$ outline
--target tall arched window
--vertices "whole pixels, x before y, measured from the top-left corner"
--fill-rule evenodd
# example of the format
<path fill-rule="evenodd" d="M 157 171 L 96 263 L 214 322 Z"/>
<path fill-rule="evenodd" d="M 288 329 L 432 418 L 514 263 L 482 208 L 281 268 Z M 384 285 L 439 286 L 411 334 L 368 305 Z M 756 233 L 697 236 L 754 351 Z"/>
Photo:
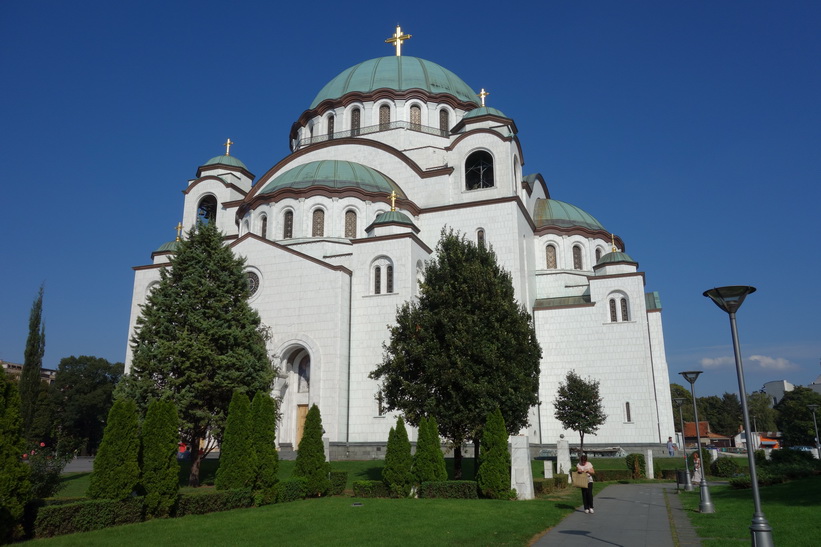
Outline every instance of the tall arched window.
<path fill-rule="evenodd" d="M 331 139 L 333 138 L 335 127 L 335 116 L 331 115 L 328 119 L 328 138 Z"/>
<path fill-rule="evenodd" d="M 345 212 L 345 220 L 344 233 L 346 238 L 356 238 L 356 226 L 357 216 L 355 211 L 350 210 Z"/>
<path fill-rule="evenodd" d="M 384 104 L 379 107 L 379 122 L 380 130 L 384 130 L 389 128 L 390 122 L 390 106 Z"/>
<path fill-rule="evenodd" d="M 310 355 L 305 355 L 301 360 L 298 366 L 298 393 L 306 393 L 310 391 Z"/>
<path fill-rule="evenodd" d="M 313 213 L 312 220 L 312 237 L 324 237 L 324 211 L 321 209 L 315 209 Z"/>
<path fill-rule="evenodd" d="M 209 195 L 202 198 L 199 203 L 197 213 L 198 221 L 204 224 L 208 224 L 216 221 L 217 207 L 217 203 L 216 199 L 213 195 Z"/>
<path fill-rule="evenodd" d="M 629 402 L 625 402 L 625 414 L 626 422 L 632 422 L 631 408 Z"/>
<path fill-rule="evenodd" d="M 293 237 L 293 212 L 289 210 L 284 213 L 283 226 L 283 239 L 289 239 Z"/>
<path fill-rule="evenodd" d="M 627 302 L 626 298 L 621 298 L 620 302 L 621 306 L 621 320 L 624 321 L 629 321 L 628 310 Z"/>
<path fill-rule="evenodd" d="M 614 323 L 618 321 L 617 312 L 616 302 L 614 298 L 609 300 L 610 316 L 610 321 Z"/>
<path fill-rule="evenodd" d="M 411 128 L 417 130 L 421 129 L 421 108 L 417 105 L 412 105 L 410 108 L 410 118 Z"/>
<path fill-rule="evenodd" d="M 358 108 L 354 108 L 351 112 L 351 132 L 352 136 L 357 136 L 360 134 L 361 124 L 361 110 Z"/>
<path fill-rule="evenodd" d="M 449 116 L 449 112 L 444 108 L 439 111 L 439 128 L 443 136 L 448 135 L 450 127 Z"/>
<path fill-rule="evenodd" d="M 467 158 L 465 165 L 466 190 L 471 190 L 494 187 L 493 159 L 490 153 L 483 151 L 476 151 Z"/>
<path fill-rule="evenodd" d="M 394 293 L 394 272 L 393 265 L 386 265 L 386 293 Z"/>
<path fill-rule="evenodd" d="M 260 225 L 260 236 L 267 239 L 267 226 L 268 222 L 267 215 L 263 215 L 261 218 Z"/>
<path fill-rule="evenodd" d="M 484 247 L 485 245 L 485 233 L 484 229 L 478 229 L 477 232 L 477 243 L 480 247 Z"/>
<path fill-rule="evenodd" d="M 600 259 L 601 259 L 602 253 L 603 253 L 601 248 L 597 248 L 595 252 L 596 260 L 597 264 Z"/>
<path fill-rule="evenodd" d="M 381 267 L 377 265 L 374 269 L 374 294 L 381 294 Z"/>
<path fill-rule="evenodd" d="M 579 245 L 575 245 L 572 250 L 573 256 L 573 268 L 576 270 L 583 270 L 582 255 L 582 250 Z"/>
<path fill-rule="evenodd" d="M 550 244 L 546 246 L 546 265 L 547 269 L 557 269 L 557 262 L 556 247 Z"/>

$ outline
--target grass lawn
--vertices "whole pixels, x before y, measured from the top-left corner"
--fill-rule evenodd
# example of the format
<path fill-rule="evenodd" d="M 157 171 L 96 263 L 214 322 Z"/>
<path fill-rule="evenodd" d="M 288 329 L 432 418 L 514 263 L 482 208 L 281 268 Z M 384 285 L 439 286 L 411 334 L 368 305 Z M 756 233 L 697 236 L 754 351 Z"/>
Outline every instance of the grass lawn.
<path fill-rule="evenodd" d="M 821 477 L 816 476 L 783 484 L 760 488 L 762 510 L 773 531 L 773 544 L 794 547 L 813 547 L 819 544 L 821 533 L 821 520 L 818 515 L 821 510 Z M 710 487 L 711 498 L 716 511 L 712 514 L 698 514 L 699 496 L 698 490 L 680 493 L 683 505 L 705 546 L 749 545 L 751 539 L 750 526 L 754 509 L 752 490 L 736 490 L 724 485 Z"/>

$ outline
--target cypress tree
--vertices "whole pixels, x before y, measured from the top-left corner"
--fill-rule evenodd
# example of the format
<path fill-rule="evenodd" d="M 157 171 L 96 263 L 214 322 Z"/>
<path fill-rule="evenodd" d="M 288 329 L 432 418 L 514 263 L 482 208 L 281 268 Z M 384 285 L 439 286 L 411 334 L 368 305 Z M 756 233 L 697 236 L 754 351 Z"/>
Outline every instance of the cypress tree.
<path fill-rule="evenodd" d="M 0 543 L 6 543 L 18 538 L 22 532 L 21 524 L 25 505 L 30 497 L 29 467 L 22 460 L 22 456 L 26 450 L 26 444 L 22 434 L 20 411 L 20 400 L 17 387 L 7 379 L 5 373 L 0 373 Z"/>
<path fill-rule="evenodd" d="M 481 447 L 477 477 L 478 487 L 483 496 L 495 499 L 509 499 L 511 495 L 511 460 L 508 445 L 508 433 L 500 409 L 496 407 L 496 410 L 488 415 L 482 436 Z"/>
<path fill-rule="evenodd" d="M 137 411 L 134 401 L 129 399 L 117 399 L 109 412 L 101 444 L 94 460 L 87 496 L 94 499 L 111 499 L 122 500 L 128 498 L 139 484 L 140 477 L 139 458 L 140 444 Z"/>
<path fill-rule="evenodd" d="M 41 284 L 38 295 L 32 306 L 29 321 L 29 330 L 24 353 L 24 361 L 19 384 L 19 391 L 21 410 L 22 425 L 25 437 L 31 442 L 38 441 L 33 428 L 37 411 L 42 388 L 41 372 L 45 346 L 45 330 L 42 320 L 42 309 L 44 288 Z"/>
<path fill-rule="evenodd" d="M 279 464 L 278 455 L 275 444 L 277 409 L 276 402 L 267 392 L 257 392 L 251 404 L 252 442 L 256 465 L 254 489 L 265 492 L 271 491 L 278 481 L 278 470 Z"/>
<path fill-rule="evenodd" d="M 252 487 L 254 480 L 254 474 L 256 470 L 255 455 L 252 449 L 251 417 L 250 402 L 248 396 L 244 393 L 237 391 L 233 395 L 229 408 L 225 430 L 221 446 L 220 459 L 220 465 L 216 474 L 215 487 L 219 490 Z"/>
<path fill-rule="evenodd" d="M 142 429 L 141 444 L 141 483 L 145 493 L 145 509 L 147 518 L 168 516 L 176 502 L 179 489 L 179 464 L 177 460 L 179 433 L 179 420 L 176 409 L 172 402 L 155 400 L 150 403 Z"/>
<path fill-rule="evenodd" d="M 330 464 L 325 460 L 324 445 L 322 439 L 323 430 L 319 408 L 314 403 L 308 411 L 303 430 L 303 436 L 299 443 L 293 475 L 308 479 L 307 492 L 309 496 L 323 496 L 330 490 Z"/>
<path fill-rule="evenodd" d="M 392 494 L 398 497 L 408 497 L 411 492 L 415 478 L 412 472 L 412 466 L 411 447 L 403 420 L 401 416 L 397 420 L 396 429 L 392 428 L 389 436 L 385 458 L 385 465 L 382 471 L 382 479 Z"/>
<path fill-rule="evenodd" d="M 421 419 L 418 432 L 417 449 L 414 457 L 413 470 L 417 483 L 432 481 L 447 481 L 447 474 L 444 456 L 441 449 L 437 423 L 433 417 Z"/>

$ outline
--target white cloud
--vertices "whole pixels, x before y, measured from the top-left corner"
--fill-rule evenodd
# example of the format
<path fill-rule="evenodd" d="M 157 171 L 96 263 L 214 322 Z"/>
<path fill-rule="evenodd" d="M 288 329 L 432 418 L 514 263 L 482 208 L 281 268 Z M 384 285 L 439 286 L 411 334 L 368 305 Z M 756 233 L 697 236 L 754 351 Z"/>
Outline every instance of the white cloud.
<path fill-rule="evenodd" d="M 800 368 L 797 364 L 793 363 L 786 359 L 782 358 L 776 358 L 759 355 L 752 355 L 747 359 L 757 363 L 760 369 L 769 370 L 792 370 Z"/>
<path fill-rule="evenodd" d="M 732 365 L 734 365 L 735 362 L 733 357 L 721 357 L 717 358 L 702 358 L 699 363 L 706 369 L 715 368 Z"/>

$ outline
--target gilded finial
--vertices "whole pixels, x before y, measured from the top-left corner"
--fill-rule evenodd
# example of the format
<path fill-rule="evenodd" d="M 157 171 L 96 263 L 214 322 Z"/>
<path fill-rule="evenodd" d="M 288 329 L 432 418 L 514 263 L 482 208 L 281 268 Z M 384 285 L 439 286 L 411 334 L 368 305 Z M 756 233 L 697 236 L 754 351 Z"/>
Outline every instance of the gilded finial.
<path fill-rule="evenodd" d="M 230 147 L 235 143 L 228 138 L 224 144 L 225 147 L 226 145 L 226 151 L 225 155 L 228 156 L 230 156 Z"/>
<path fill-rule="evenodd" d="M 401 46 L 403 41 L 410 39 L 413 36 L 409 34 L 403 34 L 401 28 L 397 24 L 395 34 L 390 38 L 385 40 L 386 43 L 390 43 L 395 45 L 396 51 L 396 56 L 401 56 Z"/>
<path fill-rule="evenodd" d="M 485 98 L 491 93 L 487 92 L 483 87 L 478 95 L 480 97 L 481 101 L 481 106 L 483 107 L 487 106 L 485 104 Z"/>
<path fill-rule="evenodd" d="M 176 240 L 177 242 L 181 241 L 181 234 L 183 227 L 182 223 L 180 222 L 175 228 L 177 233 Z"/>
<path fill-rule="evenodd" d="M 391 211 L 395 211 L 395 203 L 397 195 L 393 189 L 390 195 L 391 205 Z"/>
<path fill-rule="evenodd" d="M 615 244 L 614 234 L 612 232 L 611 234 L 611 238 L 612 252 L 616 253 L 615 252 L 617 251 Z"/>

